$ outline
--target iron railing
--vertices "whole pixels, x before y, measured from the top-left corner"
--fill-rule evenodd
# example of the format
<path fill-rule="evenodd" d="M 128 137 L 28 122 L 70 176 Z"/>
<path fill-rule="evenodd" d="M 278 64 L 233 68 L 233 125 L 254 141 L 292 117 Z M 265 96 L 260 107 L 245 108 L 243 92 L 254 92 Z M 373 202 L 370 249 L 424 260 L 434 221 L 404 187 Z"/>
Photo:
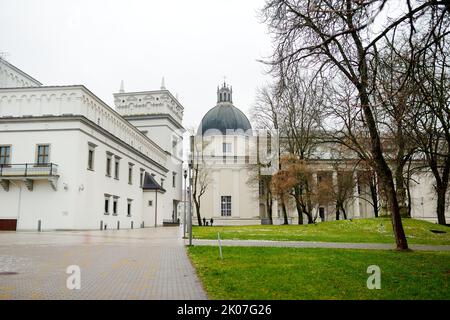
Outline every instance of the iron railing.
<path fill-rule="evenodd" d="M 25 163 L 23 164 L 0 164 L 0 177 L 22 177 L 45 176 L 54 176 L 58 175 L 58 165 L 53 163 Z"/>

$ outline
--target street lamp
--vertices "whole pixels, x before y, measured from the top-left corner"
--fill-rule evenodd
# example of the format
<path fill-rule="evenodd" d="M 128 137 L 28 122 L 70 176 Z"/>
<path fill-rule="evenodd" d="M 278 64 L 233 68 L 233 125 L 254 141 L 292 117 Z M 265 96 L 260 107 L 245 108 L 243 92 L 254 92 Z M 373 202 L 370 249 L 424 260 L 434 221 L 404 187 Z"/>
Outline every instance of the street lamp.
<path fill-rule="evenodd" d="M 183 174 L 184 180 L 184 211 L 183 228 L 183 238 L 186 238 L 186 228 L 187 230 L 186 223 L 186 210 L 187 192 L 187 184 L 186 180 L 187 176 L 187 170 L 184 170 L 184 176 Z"/>
<path fill-rule="evenodd" d="M 190 157 L 188 166 L 189 172 L 188 172 L 190 184 L 189 187 L 189 246 L 192 246 L 192 172 L 194 156 L 194 137 L 192 134 L 190 137 Z"/>

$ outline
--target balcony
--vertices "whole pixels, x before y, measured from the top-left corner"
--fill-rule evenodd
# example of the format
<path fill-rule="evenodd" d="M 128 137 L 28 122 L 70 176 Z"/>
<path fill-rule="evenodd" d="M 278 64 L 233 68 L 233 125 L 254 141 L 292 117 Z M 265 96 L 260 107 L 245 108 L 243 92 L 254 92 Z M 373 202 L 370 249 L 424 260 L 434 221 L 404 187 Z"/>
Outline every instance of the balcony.
<path fill-rule="evenodd" d="M 57 181 L 59 177 L 58 172 L 58 165 L 51 163 L 37 164 L 39 163 L 27 163 L 23 164 L 0 164 L 0 184 L 6 192 L 9 190 L 9 186 L 11 181 L 23 181 L 27 187 L 29 191 L 33 190 L 34 181 L 39 180 L 48 180 L 52 188 L 56 191 L 57 185 Z"/>

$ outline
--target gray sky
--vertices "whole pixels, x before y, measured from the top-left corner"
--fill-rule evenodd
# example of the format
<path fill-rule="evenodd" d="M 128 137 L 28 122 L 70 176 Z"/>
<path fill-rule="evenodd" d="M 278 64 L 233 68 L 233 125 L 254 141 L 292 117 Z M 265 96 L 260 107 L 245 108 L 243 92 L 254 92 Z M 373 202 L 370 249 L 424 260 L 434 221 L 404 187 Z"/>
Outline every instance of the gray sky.
<path fill-rule="evenodd" d="M 174 95 L 178 92 L 180 101 L 185 107 L 184 123 L 187 128 L 193 125 L 197 126 L 205 112 L 214 106 L 216 101 L 216 88 L 225 75 L 227 82 L 233 86 L 234 104 L 246 113 L 254 101 L 256 88 L 270 79 L 264 72 L 264 66 L 256 60 L 267 56 L 270 52 L 270 40 L 265 25 L 259 23 L 257 16 L 259 9 L 264 5 L 264 0 L 164 0 L 90 0 L 65 1 L 59 0 L 0 0 L 0 51 L 7 52 L 6 59 L 46 85 L 84 84 L 109 105 L 113 106 L 112 92 L 117 92 L 123 78 L 126 91 L 151 90 L 159 89 L 162 76 L 165 77 L 166 86 Z"/>

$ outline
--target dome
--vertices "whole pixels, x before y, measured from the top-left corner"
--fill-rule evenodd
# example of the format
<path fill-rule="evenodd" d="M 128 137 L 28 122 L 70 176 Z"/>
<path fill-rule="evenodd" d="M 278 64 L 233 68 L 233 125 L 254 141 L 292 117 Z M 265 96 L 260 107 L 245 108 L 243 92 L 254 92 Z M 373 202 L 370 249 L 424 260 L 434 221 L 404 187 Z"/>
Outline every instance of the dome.
<path fill-rule="evenodd" d="M 232 104 L 232 89 L 228 87 L 224 83 L 223 87 L 217 90 L 218 104 L 207 112 L 203 118 L 197 131 L 197 135 L 220 135 L 233 134 L 250 134 L 252 128 L 248 119 L 244 113 Z"/>

